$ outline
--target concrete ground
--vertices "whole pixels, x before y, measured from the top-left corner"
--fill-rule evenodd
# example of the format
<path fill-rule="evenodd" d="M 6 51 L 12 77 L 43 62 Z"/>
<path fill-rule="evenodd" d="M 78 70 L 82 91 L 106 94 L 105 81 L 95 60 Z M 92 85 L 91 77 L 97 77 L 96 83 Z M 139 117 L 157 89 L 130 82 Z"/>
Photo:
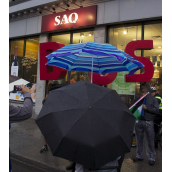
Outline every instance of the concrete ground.
<path fill-rule="evenodd" d="M 37 171 L 35 172 L 56 172 L 54 171 L 65 172 L 65 167 L 70 163 L 66 160 L 61 158 L 53 157 L 50 150 L 41 154 L 40 150 L 43 145 L 43 137 L 39 129 L 34 121 L 34 119 L 30 119 L 23 122 L 17 123 L 11 125 L 11 129 L 9 133 L 9 137 L 10 143 L 9 142 L 11 153 L 11 158 L 13 170 L 13 172 L 18 172 L 22 171 L 31 172 Z M 145 157 L 144 161 L 133 163 L 132 158 L 135 157 L 136 148 L 131 148 L 131 152 L 125 155 L 125 158 L 122 167 L 121 172 L 150 172 L 148 171 L 155 172 L 161 172 L 162 170 L 162 149 L 159 147 L 156 151 L 157 156 L 156 157 L 156 161 L 154 166 L 149 166 L 148 161 L 146 154 L 145 153 Z"/>

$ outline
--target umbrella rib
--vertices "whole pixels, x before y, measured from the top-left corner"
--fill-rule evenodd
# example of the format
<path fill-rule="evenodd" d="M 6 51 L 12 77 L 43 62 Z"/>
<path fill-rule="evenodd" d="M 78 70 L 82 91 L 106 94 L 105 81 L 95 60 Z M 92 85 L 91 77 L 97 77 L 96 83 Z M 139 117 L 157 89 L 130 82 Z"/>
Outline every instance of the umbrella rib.
<path fill-rule="evenodd" d="M 113 127 L 106 122 L 97 112 L 93 109 L 98 116 L 101 117 L 102 120 L 107 124 L 109 125 L 107 126 L 109 126 L 114 130 L 116 131 Z M 124 140 L 118 132 L 117 131 L 118 137 L 119 135 L 121 139 L 125 142 Z M 127 146 L 127 148 L 128 148 L 128 147 Z"/>
<path fill-rule="evenodd" d="M 129 113 L 125 110 L 123 109 L 119 110 L 121 109 L 117 110 L 119 109 L 115 109 L 113 110 L 123 111 Z M 104 109 L 104 107 L 93 107 L 99 109 Z M 110 110 L 112 109 L 107 109 Z"/>
<path fill-rule="evenodd" d="M 88 109 L 78 118 L 80 119 L 76 119 L 78 120 L 72 125 L 70 129 L 74 128 L 73 127 L 81 118 L 88 110 Z M 62 140 L 60 141 L 59 146 L 61 143 L 64 139 L 66 135 L 67 135 L 69 131 L 64 135 L 64 136 Z M 57 150 L 57 148 L 55 152 L 56 154 Z"/>
<path fill-rule="evenodd" d="M 98 113 L 93 109 L 98 116 L 102 118 L 101 119 L 105 122 L 107 123 L 105 124 L 108 124 L 113 130 L 115 128 L 112 128 L 113 127 L 109 125 Z"/>
<path fill-rule="evenodd" d="M 110 93 L 112 91 L 109 92 L 104 95 L 97 101 L 92 104 L 92 108 L 94 105 L 94 104 L 100 101 L 102 100 L 100 99 L 103 99 L 106 95 Z"/>
<path fill-rule="evenodd" d="M 62 92 L 67 95 L 77 100 L 78 102 L 79 100 L 77 98 L 72 96 L 73 95 L 68 94 L 65 92 L 59 89 L 58 91 Z"/>

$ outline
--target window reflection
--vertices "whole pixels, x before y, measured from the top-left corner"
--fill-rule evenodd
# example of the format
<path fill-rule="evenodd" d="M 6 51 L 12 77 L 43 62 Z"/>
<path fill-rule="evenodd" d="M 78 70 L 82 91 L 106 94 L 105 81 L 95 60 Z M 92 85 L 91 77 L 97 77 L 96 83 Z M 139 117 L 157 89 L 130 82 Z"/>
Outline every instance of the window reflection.
<path fill-rule="evenodd" d="M 65 46 L 70 44 L 70 34 L 63 34 L 61 35 L 56 35 L 52 36 L 51 42 L 56 42 L 63 43 Z"/>
<path fill-rule="evenodd" d="M 94 42 L 94 31 L 85 31 L 87 32 L 83 32 L 73 33 L 73 41 L 74 45 L 76 43 L 81 43 L 90 42 L 88 41 Z"/>
<path fill-rule="evenodd" d="M 126 46 L 129 42 L 137 40 L 141 40 L 141 25 L 137 26 L 121 27 L 117 28 L 113 27 L 109 29 L 108 38 L 109 36 L 109 43 L 114 46 L 118 49 L 122 51 L 125 51 Z M 127 104 L 131 103 L 131 102 L 137 94 L 139 94 L 140 87 L 140 83 L 126 83 L 125 80 L 125 75 L 129 73 L 127 72 L 118 72 L 116 79 L 110 84 L 107 85 L 107 87 L 112 89 L 116 90 L 118 94 L 120 94 L 123 98 L 123 99 Z M 134 51 L 136 56 L 141 56 L 141 50 Z M 139 69 L 136 73 L 136 74 L 140 74 L 140 70 Z"/>
<path fill-rule="evenodd" d="M 38 53 L 39 47 L 39 38 L 29 38 L 31 39 L 27 39 L 26 42 L 25 56 L 22 58 L 23 74 L 23 78 L 30 82 L 28 85 L 31 87 L 35 84 L 36 84 L 37 72 Z"/>
<path fill-rule="evenodd" d="M 23 52 L 24 44 L 24 40 L 15 40 L 17 41 L 12 41 L 11 44 L 10 59 L 10 74 L 13 75 L 20 77 L 22 77 L 22 62 Z"/>
<path fill-rule="evenodd" d="M 10 61 L 10 74 L 13 75 L 17 76 L 26 80 L 30 83 L 26 86 L 30 87 L 31 99 L 32 97 L 33 102 L 35 102 L 36 94 L 36 87 L 37 69 L 38 54 L 39 44 L 39 38 L 30 38 L 32 39 L 21 40 L 11 41 Z M 21 97 L 21 95 L 17 93 L 17 98 L 11 95 L 10 99 L 15 100 L 22 100 Z M 24 51 L 25 49 L 25 53 L 24 55 Z"/>
<path fill-rule="evenodd" d="M 159 92 L 159 93 L 162 97 L 162 23 L 158 24 L 156 24 L 146 25 L 144 27 L 144 39 L 147 40 L 153 40 L 153 49 L 149 50 L 144 50 L 144 56 L 148 58 L 152 63 L 154 66 L 154 74 L 153 78 L 149 82 L 150 86 L 155 87 L 156 87 Z"/>

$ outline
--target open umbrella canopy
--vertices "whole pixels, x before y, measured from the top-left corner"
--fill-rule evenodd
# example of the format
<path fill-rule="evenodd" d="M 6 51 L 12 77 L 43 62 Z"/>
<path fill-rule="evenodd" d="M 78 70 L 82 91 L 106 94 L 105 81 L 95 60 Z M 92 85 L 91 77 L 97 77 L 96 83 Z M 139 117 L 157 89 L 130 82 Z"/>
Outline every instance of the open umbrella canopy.
<path fill-rule="evenodd" d="M 124 154 L 130 151 L 132 139 L 131 139 L 135 122 L 135 118 L 124 103 L 115 90 L 110 89 L 82 81 L 54 90 L 50 91 L 45 103 L 38 116 L 36 122 L 47 142 L 51 150 L 53 155 L 84 165 L 89 168 L 96 169 Z"/>
<path fill-rule="evenodd" d="M 48 62 L 46 64 L 51 66 L 52 65 L 60 67 L 68 70 L 69 71 L 95 72 L 97 73 L 104 74 L 114 72 L 130 71 L 129 72 L 128 76 L 134 74 L 137 70 L 142 68 L 143 64 L 136 60 L 125 52 L 119 50 L 115 47 L 110 44 L 104 43 L 91 42 L 87 42 L 85 43 L 81 43 L 68 45 L 59 49 L 52 53 L 47 56 L 47 58 Z"/>

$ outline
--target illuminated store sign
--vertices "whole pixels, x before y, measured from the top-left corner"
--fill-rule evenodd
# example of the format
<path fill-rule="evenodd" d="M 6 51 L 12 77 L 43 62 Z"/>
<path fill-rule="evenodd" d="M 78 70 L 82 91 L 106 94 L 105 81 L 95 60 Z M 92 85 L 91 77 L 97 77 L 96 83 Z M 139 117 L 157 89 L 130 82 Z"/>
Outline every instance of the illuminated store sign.
<path fill-rule="evenodd" d="M 96 25 L 97 10 L 97 6 L 95 4 L 94 6 L 86 7 L 82 7 L 77 9 L 64 11 L 65 12 L 55 13 L 48 15 L 42 16 L 42 23 L 41 32 L 53 31 L 58 30 L 71 28 L 85 26 L 92 25 Z"/>
<path fill-rule="evenodd" d="M 65 13 L 65 16 L 64 14 L 62 19 L 60 18 L 61 16 L 57 16 L 55 17 L 55 21 L 54 25 L 56 26 L 69 23 L 76 23 L 78 19 L 78 14 L 76 13 L 72 13 L 69 15 L 69 19 Z M 74 15 L 74 19 L 72 18 Z"/>

